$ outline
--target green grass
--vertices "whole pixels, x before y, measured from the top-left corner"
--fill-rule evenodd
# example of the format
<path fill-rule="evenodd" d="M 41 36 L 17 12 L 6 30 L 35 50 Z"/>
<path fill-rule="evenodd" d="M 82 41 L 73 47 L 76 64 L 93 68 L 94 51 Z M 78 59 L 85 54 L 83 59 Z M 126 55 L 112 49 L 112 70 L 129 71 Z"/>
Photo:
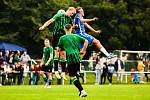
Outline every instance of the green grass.
<path fill-rule="evenodd" d="M 150 100 L 150 85 L 148 84 L 136 84 L 138 85 L 133 84 L 117 85 L 113 85 L 109 86 L 108 84 L 106 85 L 83 85 L 84 88 L 88 94 L 89 95 L 85 98 L 82 98 L 78 97 L 78 92 L 74 85 L 53 85 L 51 89 L 43 88 L 43 85 L 33 86 L 24 85 L 20 86 L 0 86 L 0 100 Z"/>

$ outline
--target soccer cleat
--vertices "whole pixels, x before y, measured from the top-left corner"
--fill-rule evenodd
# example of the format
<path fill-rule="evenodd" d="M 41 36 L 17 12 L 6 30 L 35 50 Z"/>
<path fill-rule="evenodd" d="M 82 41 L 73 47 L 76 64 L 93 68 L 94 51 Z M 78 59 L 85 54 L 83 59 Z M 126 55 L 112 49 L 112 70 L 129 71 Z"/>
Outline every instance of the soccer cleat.
<path fill-rule="evenodd" d="M 57 79 L 61 79 L 61 78 L 58 71 L 57 72 L 56 70 L 55 75 Z"/>
<path fill-rule="evenodd" d="M 79 94 L 80 97 L 86 97 L 87 95 L 88 94 L 84 91 L 86 90 L 82 90 Z"/>
<path fill-rule="evenodd" d="M 45 83 L 44 89 L 45 88 L 47 88 L 48 84 L 49 83 Z"/>
<path fill-rule="evenodd" d="M 67 79 L 65 75 L 65 72 L 61 72 L 63 73 L 61 75 L 64 80 L 68 80 Z"/>
<path fill-rule="evenodd" d="M 51 88 L 51 86 L 49 85 L 45 88 Z"/>

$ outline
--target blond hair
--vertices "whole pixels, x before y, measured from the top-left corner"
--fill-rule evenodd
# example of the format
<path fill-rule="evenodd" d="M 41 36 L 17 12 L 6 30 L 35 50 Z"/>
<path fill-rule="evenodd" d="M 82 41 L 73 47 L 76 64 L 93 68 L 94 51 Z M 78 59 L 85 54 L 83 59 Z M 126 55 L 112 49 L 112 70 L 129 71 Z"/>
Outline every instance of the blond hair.
<path fill-rule="evenodd" d="M 75 7 L 69 7 L 68 10 L 74 11 L 74 15 L 76 12 L 76 11 Z"/>

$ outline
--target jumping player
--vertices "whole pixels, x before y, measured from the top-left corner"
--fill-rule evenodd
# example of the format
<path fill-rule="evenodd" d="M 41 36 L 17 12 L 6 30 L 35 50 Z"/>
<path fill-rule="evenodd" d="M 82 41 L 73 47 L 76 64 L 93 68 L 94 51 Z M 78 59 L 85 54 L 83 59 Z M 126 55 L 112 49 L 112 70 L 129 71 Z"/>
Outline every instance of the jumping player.
<path fill-rule="evenodd" d="M 58 65 L 59 59 L 61 63 L 60 62 L 62 69 L 62 73 L 61 75 L 64 80 L 67 80 L 66 76 L 65 78 L 66 64 L 66 55 L 65 51 L 62 51 L 59 55 L 59 52 L 57 50 L 57 46 L 59 38 L 65 34 L 64 31 L 64 26 L 67 24 L 72 24 L 72 20 L 71 16 L 72 16 L 76 13 L 76 9 L 73 7 L 69 7 L 67 11 L 65 13 L 63 10 L 59 10 L 57 14 L 52 17 L 54 18 L 52 18 L 46 22 L 45 21 L 44 25 L 39 28 L 39 30 L 43 30 L 44 28 L 48 26 L 54 22 L 55 22 L 55 25 L 53 34 L 53 38 L 52 43 L 54 49 L 55 47 L 54 60 L 54 69 L 56 77 L 59 79 L 61 78 L 58 71 Z M 60 55 L 60 59 L 59 58 Z"/>
<path fill-rule="evenodd" d="M 96 30 L 92 28 L 89 24 L 86 23 L 88 22 L 92 22 L 97 20 L 98 18 L 89 19 L 85 19 L 83 18 L 84 14 L 84 9 L 83 11 L 82 7 L 77 7 L 76 9 L 77 13 L 74 18 L 74 24 L 77 26 L 75 30 L 76 34 L 88 40 L 88 44 L 92 44 L 93 42 L 94 46 L 95 44 L 97 48 L 101 50 L 100 51 L 104 53 L 109 59 L 110 57 L 111 59 L 112 55 L 110 55 L 102 45 L 99 40 L 98 40 L 92 36 L 86 33 L 85 28 L 85 26 L 92 31 L 96 33 L 100 33 L 102 31 L 98 30 L 96 32 Z M 82 46 L 81 47 L 82 49 Z"/>

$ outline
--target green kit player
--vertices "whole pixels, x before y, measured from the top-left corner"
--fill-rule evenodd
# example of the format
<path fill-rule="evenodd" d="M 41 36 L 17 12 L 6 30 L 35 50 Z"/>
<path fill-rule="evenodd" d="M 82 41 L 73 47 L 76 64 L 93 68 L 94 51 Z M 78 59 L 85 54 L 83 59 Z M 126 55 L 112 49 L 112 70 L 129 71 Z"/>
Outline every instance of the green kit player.
<path fill-rule="evenodd" d="M 62 11 L 57 11 L 59 12 L 52 17 L 54 18 L 52 18 L 46 22 L 45 21 L 44 25 L 39 28 L 39 30 L 43 30 L 46 27 L 54 22 L 55 22 L 55 25 L 53 33 L 53 37 L 52 44 L 54 49 L 55 47 L 54 58 L 54 69 L 56 77 L 59 79 L 62 78 L 59 75 L 58 68 L 59 62 L 58 64 L 59 60 L 62 68 L 62 73 L 61 75 L 64 80 L 67 80 L 66 76 L 65 78 L 66 64 L 66 53 L 67 52 L 63 51 L 59 54 L 57 46 L 59 39 L 59 38 L 65 34 L 64 30 L 64 26 L 67 24 L 72 24 L 72 20 L 71 16 L 72 16 L 76 13 L 76 9 L 73 7 L 69 7 L 67 11 L 65 12 L 61 10 Z"/>
<path fill-rule="evenodd" d="M 41 70 L 41 74 L 43 78 L 43 79 L 45 82 L 45 88 L 51 88 L 52 76 L 53 61 L 53 55 L 54 51 L 52 47 L 51 48 L 50 43 L 48 39 L 45 39 L 44 41 L 45 47 L 43 49 L 43 55 L 42 60 L 40 65 L 42 66 Z"/>
<path fill-rule="evenodd" d="M 79 96 L 82 97 L 86 97 L 87 95 L 88 94 L 84 91 L 82 86 L 79 80 L 78 79 L 78 74 L 80 70 L 80 67 L 81 55 L 84 55 L 86 51 L 86 49 L 88 45 L 88 41 L 85 39 L 75 34 L 71 34 L 72 30 L 72 28 L 71 24 L 67 24 L 65 27 L 65 31 L 66 35 L 60 37 L 58 44 L 59 50 L 59 51 L 64 50 L 66 51 L 66 54 L 68 66 L 69 76 L 70 76 L 72 81 L 77 88 L 78 88 L 79 92 Z M 84 43 L 83 48 L 81 49 L 79 48 L 80 43 Z"/>

